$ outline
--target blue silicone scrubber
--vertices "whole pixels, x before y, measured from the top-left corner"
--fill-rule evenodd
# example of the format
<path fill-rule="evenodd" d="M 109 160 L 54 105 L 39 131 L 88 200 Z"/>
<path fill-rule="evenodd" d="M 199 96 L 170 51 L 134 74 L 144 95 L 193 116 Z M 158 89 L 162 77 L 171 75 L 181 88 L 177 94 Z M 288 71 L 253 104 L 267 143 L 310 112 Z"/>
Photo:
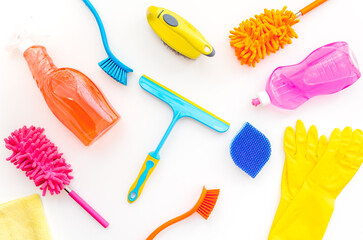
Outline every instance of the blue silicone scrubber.
<path fill-rule="evenodd" d="M 271 154 L 271 146 L 269 141 L 266 136 L 257 129 L 250 124 L 247 121 L 240 131 L 234 139 L 230 147 L 230 153 L 233 160 L 235 164 L 253 178 L 255 178 L 269 159 Z"/>

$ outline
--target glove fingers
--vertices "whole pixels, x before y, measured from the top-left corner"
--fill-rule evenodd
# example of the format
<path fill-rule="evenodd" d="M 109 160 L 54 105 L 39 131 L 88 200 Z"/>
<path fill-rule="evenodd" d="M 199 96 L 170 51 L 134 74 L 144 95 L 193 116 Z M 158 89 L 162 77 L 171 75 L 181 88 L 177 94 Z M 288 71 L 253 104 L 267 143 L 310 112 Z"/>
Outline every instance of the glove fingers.
<path fill-rule="evenodd" d="M 300 120 L 298 120 L 296 124 L 296 155 L 305 157 L 306 151 L 307 136 L 306 129 L 302 121 Z"/>
<path fill-rule="evenodd" d="M 335 199 L 346 185 L 351 179 L 359 168 L 360 163 L 355 167 L 351 166 L 356 159 L 357 153 L 358 153 L 363 142 L 363 135 L 358 131 L 354 131 L 354 138 L 351 127 L 347 127 L 342 132 L 338 129 L 334 130 L 329 141 L 326 152 L 318 163 L 309 177 L 309 181 L 313 182 L 322 188 L 324 192 L 329 194 L 329 196 Z"/>
<path fill-rule="evenodd" d="M 344 159 L 346 153 L 348 149 L 351 149 L 351 144 L 354 140 L 352 137 L 352 128 L 350 127 L 345 127 L 341 135 L 341 138 L 338 151 L 335 159 L 338 161 L 342 159 Z"/>
<path fill-rule="evenodd" d="M 318 161 L 318 132 L 316 126 L 312 125 L 309 130 L 308 132 L 307 139 L 307 149 L 306 160 L 310 162 L 315 163 Z"/>
<path fill-rule="evenodd" d="M 328 143 L 326 147 L 323 144 L 323 142 L 321 142 L 320 150 L 318 150 L 322 152 L 319 153 L 322 154 L 319 160 L 318 164 L 313 171 L 320 171 L 316 168 L 321 168 L 328 167 L 335 158 L 339 148 L 341 137 L 342 134 L 340 129 L 336 128 L 337 129 L 334 129 L 331 135 Z M 323 152 L 321 150 L 325 148 L 327 149 Z"/>
<path fill-rule="evenodd" d="M 318 154 L 318 160 L 320 160 L 325 152 L 327 148 L 328 144 L 328 141 L 326 136 L 324 135 L 322 135 L 319 140 L 318 145 L 317 156 Z"/>
<path fill-rule="evenodd" d="M 335 158 L 335 162 L 332 162 L 330 167 L 335 167 L 326 173 L 325 182 L 330 185 L 325 184 L 325 188 L 335 199 L 344 188 L 350 181 L 356 173 L 362 163 L 362 159 L 358 160 L 358 157 L 361 151 L 363 140 L 363 135 L 360 130 L 356 130 L 352 133 L 351 127 L 346 127 L 342 134 L 342 138 L 339 150 Z M 349 136 L 351 136 L 347 144 L 346 142 Z"/>
<path fill-rule="evenodd" d="M 322 157 L 322 159 L 331 158 L 335 155 L 339 148 L 341 137 L 342 134 L 340 129 L 336 128 L 337 129 L 334 129 L 331 135 L 328 143 L 327 148 L 325 152 Z"/>
<path fill-rule="evenodd" d="M 351 141 L 350 142 L 349 147 L 346 152 L 344 160 L 343 167 L 345 164 L 346 167 L 351 168 L 355 170 L 358 170 L 363 160 L 363 132 L 358 129 L 353 132 Z"/>
<path fill-rule="evenodd" d="M 290 126 L 286 128 L 284 138 L 284 146 L 285 154 L 291 156 L 295 155 L 296 151 L 296 146 L 295 133 L 294 129 Z"/>

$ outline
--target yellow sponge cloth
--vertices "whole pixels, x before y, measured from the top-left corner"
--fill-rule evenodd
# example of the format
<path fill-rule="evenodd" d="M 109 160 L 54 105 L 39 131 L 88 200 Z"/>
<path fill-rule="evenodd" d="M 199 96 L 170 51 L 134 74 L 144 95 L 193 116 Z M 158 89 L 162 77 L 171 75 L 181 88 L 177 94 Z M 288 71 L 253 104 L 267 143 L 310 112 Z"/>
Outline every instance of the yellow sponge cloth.
<path fill-rule="evenodd" d="M 3 240 L 52 240 L 51 236 L 44 212 L 43 210 L 42 203 L 38 194 L 34 194 L 29 196 L 11 201 L 6 203 L 0 204 L 0 239 Z"/>

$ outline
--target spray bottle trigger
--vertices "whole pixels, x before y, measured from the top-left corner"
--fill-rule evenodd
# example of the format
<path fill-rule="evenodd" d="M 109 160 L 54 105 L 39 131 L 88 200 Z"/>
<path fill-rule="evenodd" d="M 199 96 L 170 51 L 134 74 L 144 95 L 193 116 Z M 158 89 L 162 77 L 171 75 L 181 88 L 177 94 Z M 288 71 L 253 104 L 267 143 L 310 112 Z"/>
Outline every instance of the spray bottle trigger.
<path fill-rule="evenodd" d="M 14 51 L 14 50 L 19 48 L 20 44 L 26 40 L 29 42 L 32 39 L 36 39 L 48 37 L 51 35 L 48 29 L 44 28 L 41 23 L 32 18 L 27 18 L 22 21 L 12 35 L 9 40 L 6 47 L 8 51 Z"/>

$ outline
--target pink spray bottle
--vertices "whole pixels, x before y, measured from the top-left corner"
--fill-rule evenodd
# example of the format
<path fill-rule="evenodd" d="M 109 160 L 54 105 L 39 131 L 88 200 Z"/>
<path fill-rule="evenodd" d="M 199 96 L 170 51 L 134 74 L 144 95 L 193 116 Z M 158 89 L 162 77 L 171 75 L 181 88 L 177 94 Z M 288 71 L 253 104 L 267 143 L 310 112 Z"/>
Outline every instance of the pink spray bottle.
<path fill-rule="evenodd" d="M 266 86 L 266 90 L 258 94 L 258 98 L 252 100 L 252 104 L 257 107 L 259 104 L 266 105 L 271 103 L 274 105 L 284 109 L 295 109 L 311 98 L 318 95 L 325 95 L 335 93 L 348 87 L 357 81 L 361 75 L 354 55 L 349 48 L 347 42 L 335 42 L 321 47 L 315 50 L 300 63 L 293 65 L 279 67 L 274 70 L 269 79 Z"/>

